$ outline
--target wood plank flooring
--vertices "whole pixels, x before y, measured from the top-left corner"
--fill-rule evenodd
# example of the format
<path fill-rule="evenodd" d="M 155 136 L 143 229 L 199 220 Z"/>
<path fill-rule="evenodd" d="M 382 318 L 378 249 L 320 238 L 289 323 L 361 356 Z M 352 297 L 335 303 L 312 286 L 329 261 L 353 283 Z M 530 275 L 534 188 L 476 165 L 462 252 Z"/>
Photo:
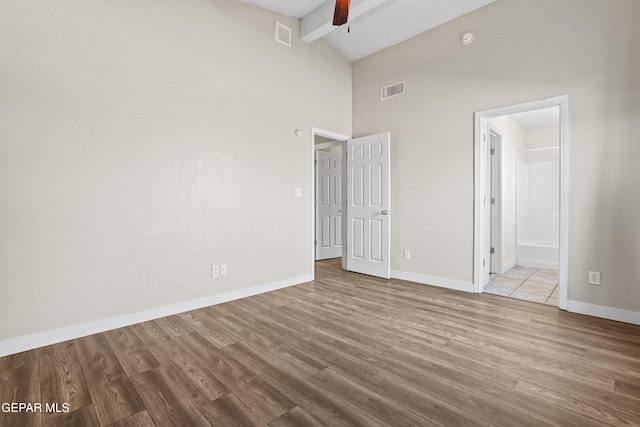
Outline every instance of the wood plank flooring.
<path fill-rule="evenodd" d="M 338 259 L 316 263 L 316 280 L 305 284 L 0 358 L 0 403 L 12 402 L 69 404 L 69 413 L 0 413 L 0 426 L 274 426 L 364 426 L 640 426 L 640 327 L 563 312 L 554 307 L 485 294 L 475 295 L 395 280 L 385 280 L 341 271 Z"/>

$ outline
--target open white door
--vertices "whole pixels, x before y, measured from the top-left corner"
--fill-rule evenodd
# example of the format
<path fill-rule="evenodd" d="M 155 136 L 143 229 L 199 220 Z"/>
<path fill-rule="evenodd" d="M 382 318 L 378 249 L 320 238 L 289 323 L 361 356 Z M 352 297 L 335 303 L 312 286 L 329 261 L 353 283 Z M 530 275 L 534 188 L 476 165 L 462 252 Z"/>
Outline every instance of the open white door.
<path fill-rule="evenodd" d="M 390 132 L 348 140 L 346 147 L 347 184 L 346 225 L 347 231 L 346 270 L 390 279 L 390 149 Z"/>
<path fill-rule="evenodd" d="M 316 157 L 316 247 L 316 260 L 342 257 L 342 189 L 343 161 L 342 154 L 316 150 Z"/>

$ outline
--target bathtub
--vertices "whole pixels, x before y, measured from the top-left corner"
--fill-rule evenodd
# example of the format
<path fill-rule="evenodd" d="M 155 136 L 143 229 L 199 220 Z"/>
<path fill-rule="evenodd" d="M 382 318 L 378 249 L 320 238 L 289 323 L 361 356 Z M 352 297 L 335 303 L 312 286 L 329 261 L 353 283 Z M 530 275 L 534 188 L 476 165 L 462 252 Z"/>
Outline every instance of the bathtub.
<path fill-rule="evenodd" d="M 517 265 L 530 268 L 549 269 L 558 270 L 559 262 L 559 249 L 557 245 L 551 245 L 539 242 L 526 242 L 517 244 Z"/>

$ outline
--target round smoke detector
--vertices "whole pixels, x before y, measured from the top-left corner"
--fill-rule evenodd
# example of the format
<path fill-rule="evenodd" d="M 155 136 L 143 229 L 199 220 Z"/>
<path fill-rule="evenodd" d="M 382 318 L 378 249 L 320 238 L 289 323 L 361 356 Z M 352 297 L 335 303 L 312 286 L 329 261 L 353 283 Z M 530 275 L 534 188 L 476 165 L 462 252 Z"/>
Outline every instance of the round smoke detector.
<path fill-rule="evenodd" d="M 472 43 L 473 42 L 475 38 L 475 34 L 472 32 L 468 32 L 464 34 L 462 38 L 462 41 L 464 45 L 468 45 Z"/>

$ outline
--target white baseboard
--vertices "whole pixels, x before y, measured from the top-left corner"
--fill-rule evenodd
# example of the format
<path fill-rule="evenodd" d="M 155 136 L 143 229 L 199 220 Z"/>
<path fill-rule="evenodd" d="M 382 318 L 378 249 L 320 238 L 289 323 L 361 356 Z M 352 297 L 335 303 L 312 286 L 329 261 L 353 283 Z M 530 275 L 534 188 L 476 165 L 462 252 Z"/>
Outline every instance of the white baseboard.
<path fill-rule="evenodd" d="M 596 305 L 577 301 L 567 300 L 567 311 L 616 321 L 640 325 L 640 312 L 617 309 L 611 307 Z"/>
<path fill-rule="evenodd" d="M 533 259 L 519 258 L 516 265 L 529 268 L 546 269 L 557 270 L 559 269 L 559 263 L 557 262 L 538 260 Z"/>
<path fill-rule="evenodd" d="M 312 274 L 308 274 L 252 287 L 182 302 L 129 314 L 94 321 L 77 325 L 49 330 L 23 336 L 0 341 L 0 357 L 9 355 L 94 334 L 184 312 L 251 296 L 311 281 L 313 280 Z"/>
<path fill-rule="evenodd" d="M 510 262 L 507 263 L 502 266 L 502 271 L 498 273 L 500 273 L 501 274 L 509 270 L 517 265 L 516 261 L 515 259 Z"/>
<path fill-rule="evenodd" d="M 470 292 L 474 292 L 474 288 L 472 283 L 465 282 L 441 278 L 418 274 L 394 270 L 391 270 L 391 278 L 398 279 L 445 288 L 455 290 Z"/>

